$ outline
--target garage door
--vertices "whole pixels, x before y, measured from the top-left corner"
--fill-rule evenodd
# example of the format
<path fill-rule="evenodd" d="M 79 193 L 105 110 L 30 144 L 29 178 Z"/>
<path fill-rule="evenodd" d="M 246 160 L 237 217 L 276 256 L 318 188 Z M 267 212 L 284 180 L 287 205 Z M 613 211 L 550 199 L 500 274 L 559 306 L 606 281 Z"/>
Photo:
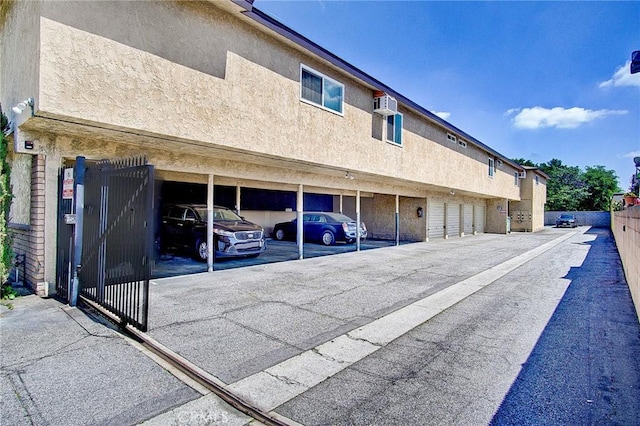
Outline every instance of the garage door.
<path fill-rule="evenodd" d="M 446 232 L 449 237 L 459 237 L 460 233 L 460 205 L 453 203 L 447 203 L 447 223 Z"/>
<path fill-rule="evenodd" d="M 476 205 L 475 208 L 475 224 L 476 232 L 480 233 L 484 233 L 485 223 L 485 206 L 483 205 Z"/>
<path fill-rule="evenodd" d="M 444 203 L 440 202 L 430 202 L 428 205 L 428 237 L 431 239 L 440 238 L 444 238 L 444 207 Z"/>
<path fill-rule="evenodd" d="M 465 235 L 472 235 L 473 233 L 473 205 L 469 204 L 465 204 L 463 208 L 464 213 L 464 217 L 463 224 L 464 222 L 464 227 L 463 231 Z"/>

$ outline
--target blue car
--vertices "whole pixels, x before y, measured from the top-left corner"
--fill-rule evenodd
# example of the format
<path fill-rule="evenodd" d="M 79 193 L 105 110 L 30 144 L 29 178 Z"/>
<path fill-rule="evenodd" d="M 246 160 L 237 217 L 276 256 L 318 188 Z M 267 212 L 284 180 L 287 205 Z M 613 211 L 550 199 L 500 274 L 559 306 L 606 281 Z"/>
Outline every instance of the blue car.
<path fill-rule="evenodd" d="M 349 243 L 355 242 L 357 237 L 356 230 L 357 226 L 355 221 L 344 214 L 325 212 L 303 212 L 303 229 L 305 241 L 318 242 L 328 246 L 334 244 L 338 241 Z M 276 240 L 286 240 L 297 241 L 297 218 L 289 222 L 278 223 L 274 227 L 273 235 Z M 360 224 L 360 238 L 364 239 L 368 236 L 365 224 L 362 221 Z"/>

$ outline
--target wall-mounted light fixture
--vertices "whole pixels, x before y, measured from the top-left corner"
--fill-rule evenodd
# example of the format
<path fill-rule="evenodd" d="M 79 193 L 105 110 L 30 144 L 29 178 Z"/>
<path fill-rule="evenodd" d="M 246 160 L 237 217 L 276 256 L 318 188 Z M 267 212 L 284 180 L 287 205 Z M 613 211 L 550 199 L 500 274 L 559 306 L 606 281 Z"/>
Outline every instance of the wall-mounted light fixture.
<path fill-rule="evenodd" d="M 23 111 L 28 107 L 30 107 L 32 117 L 34 114 L 34 98 L 29 98 L 25 100 L 21 102 L 20 102 L 12 108 L 12 111 L 16 114 L 22 114 Z"/>
<path fill-rule="evenodd" d="M 348 179 L 353 180 L 354 178 L 354 177 L 348 170 L 345 174 L 345 179 Z"/>
<path fill-rule="evenodd" d="M 454 194 L 455 196 L 455 192 L 452 188 L 449 192 L 449 194 L 453 196 Z"/>

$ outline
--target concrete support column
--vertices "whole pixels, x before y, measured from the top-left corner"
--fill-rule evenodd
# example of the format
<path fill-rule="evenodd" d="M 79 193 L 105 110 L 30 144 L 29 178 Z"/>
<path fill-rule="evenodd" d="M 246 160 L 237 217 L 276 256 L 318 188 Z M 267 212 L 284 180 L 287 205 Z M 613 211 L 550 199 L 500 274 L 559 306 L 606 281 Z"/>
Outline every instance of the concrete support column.
<path fill-rule="evenodd" d="M 208 272 L 213 272 L 214 268 L 214 260 L 215 252 L 214 247 L 215 241 L 213 233 L 213 217 L 214 195 L 214 177 L 213 173 L 208 175 L 207 196 L 207 253 L 208 251 L 207 260 Z"/>
<path fill-rule="evenodd" d="M 339 197 L 339 213 L 342 214 L 343 214 L 343 194 L 340 194 Z"/>
<path fill-rule="evenodd" d="M 399 246 L 400 242 L 400 228 L 399 207 L 399 196 L 400 195 L 396 194 L 395 199 L 395 240 L 396 246 Z"/>
<path fill-rule="evenodd" d="M 241 213 L 241 187 L 238 185 L 236 185 L 236 199 L 235 206 L 237 214 L 240 215 Z"/>
<path fill-rule="evenodd" d="M 356 195 L 356 201 L 355 205 L 356 213 L 356 250 L 360 252 L 361 246 L 361 239 L 360 235 L 361 221 L 360 203 L 361 195 L 360 190 L 357 190 Z"/>
<path fill-rule="evenodd" d="M 298 255 L 298 259 L 303 259 L 304 234 L 303 233 L 303 198 L 303 185 L 299 184 L 297 195 L 296 209 L 297 223 L 297 233 Z"/>
<path fill-rule="evenodd" d="M 423 218 L 424 228 L 423 241 L 425 242 L 429 241 L 428 234 L 428 199 L 426 198 L 424 199 Z"/>

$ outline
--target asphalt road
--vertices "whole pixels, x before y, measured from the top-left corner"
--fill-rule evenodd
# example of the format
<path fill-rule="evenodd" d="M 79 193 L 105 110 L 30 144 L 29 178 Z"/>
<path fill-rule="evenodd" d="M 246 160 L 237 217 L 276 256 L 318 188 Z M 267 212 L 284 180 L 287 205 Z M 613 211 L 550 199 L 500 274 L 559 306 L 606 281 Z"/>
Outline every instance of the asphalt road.
<path fill-rule="evenodd" d="M 278 413 L 307 425 L 479 425 L 484 424 L 505 425 L 609 424 L 640 425 L 640 330 L 609 230 L 594 229 L 577 236 L 525 264 L 367 357 L 276 409 Z"/>
<path fill-rule="evenodd" d="M 557 425 L 640 425 L 640 328 L 610 230 L 580 228 L 575 230 L 549 228 L 535 234 L 485 235 L 353 253 L 154 280 L 151 287 L 150 336 L 216 378 L 228 388 L 255 405 L 304 425 Z M 134 342 L 115 333 L 106 322 L 50 299 L 29 296 L 15 300 L 15 310 L 0 310 L 0 424 L 135 424 L 147 420 L 149 425 L 184 424 L 250 425 L 251 419 L 231 408 Z"/>

